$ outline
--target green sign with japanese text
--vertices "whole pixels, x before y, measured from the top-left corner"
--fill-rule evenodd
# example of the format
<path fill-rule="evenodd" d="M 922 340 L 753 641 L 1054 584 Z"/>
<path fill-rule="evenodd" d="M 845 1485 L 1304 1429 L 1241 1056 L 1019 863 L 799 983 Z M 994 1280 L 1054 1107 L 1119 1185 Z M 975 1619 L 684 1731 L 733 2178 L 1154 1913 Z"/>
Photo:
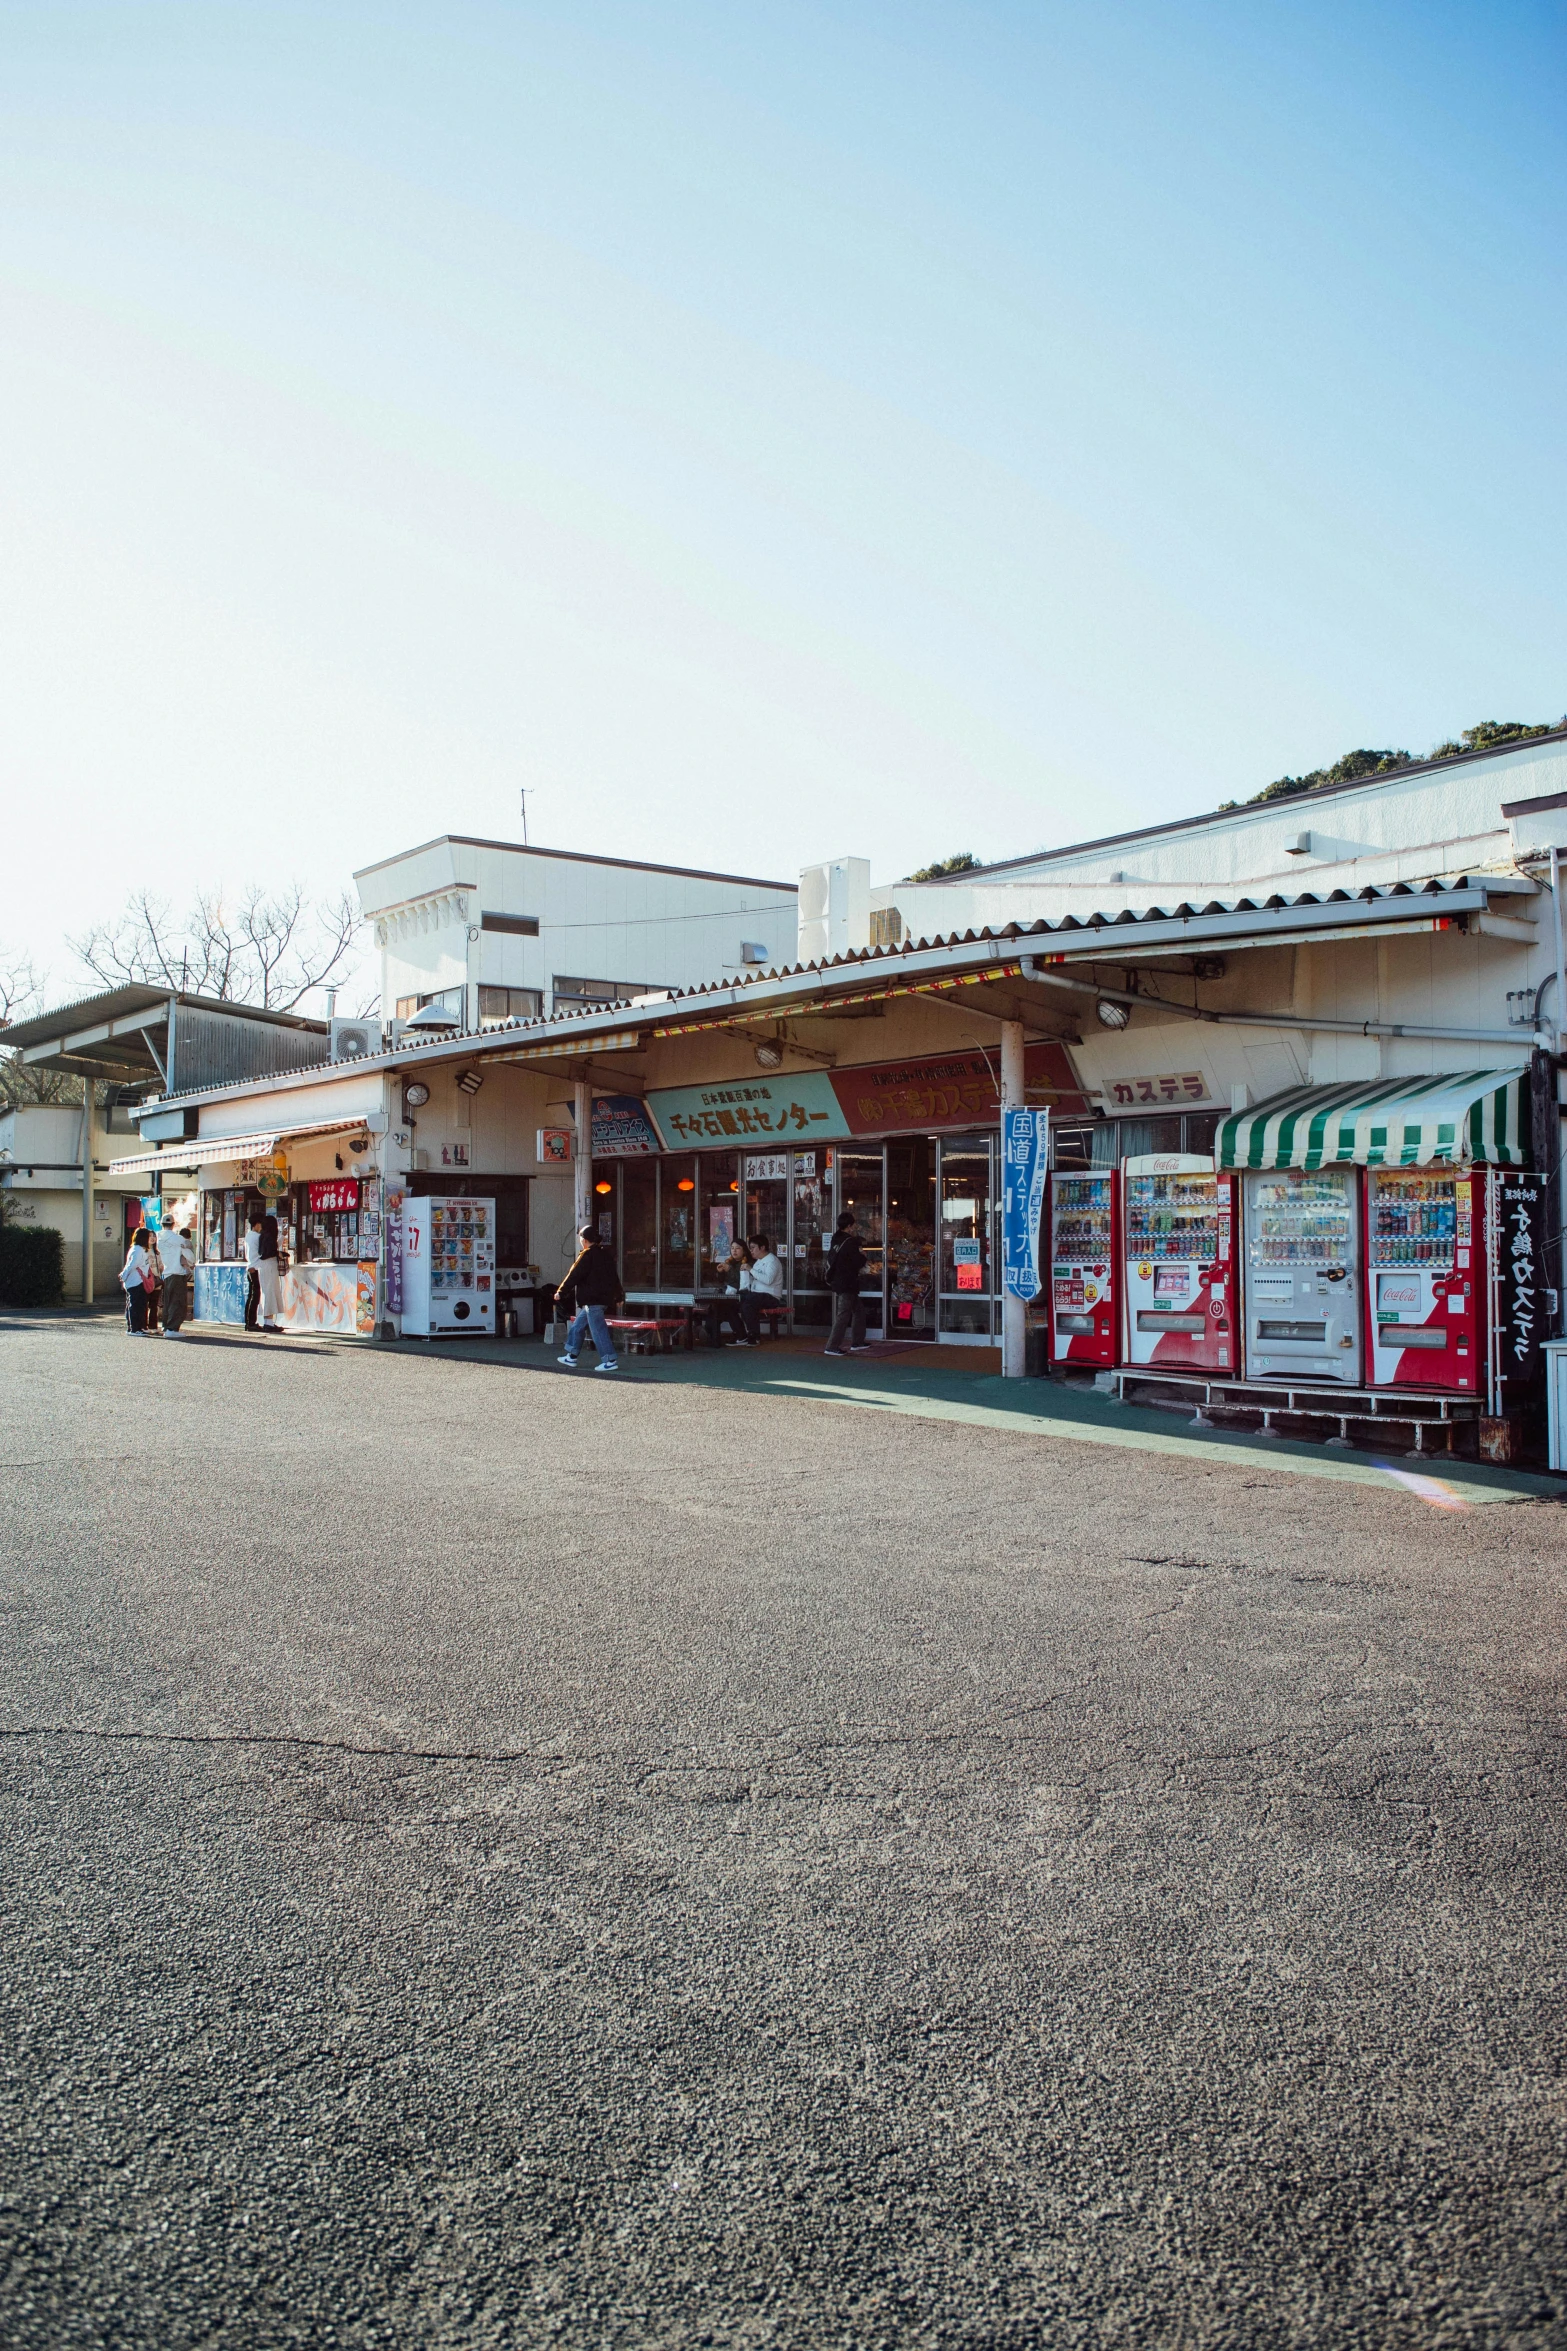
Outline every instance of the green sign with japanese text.
<path fill-rule="evenodd" d="M 848 1137 L 851 1130 L 828 1075 L 820 1070 L 790 1074 L 763 1074 L 705 1085 L 651 1091 L 645 1099 L 667 1150 L 695 1149 L 768 1140 L 799 1143 L 830 1142 Z"/>

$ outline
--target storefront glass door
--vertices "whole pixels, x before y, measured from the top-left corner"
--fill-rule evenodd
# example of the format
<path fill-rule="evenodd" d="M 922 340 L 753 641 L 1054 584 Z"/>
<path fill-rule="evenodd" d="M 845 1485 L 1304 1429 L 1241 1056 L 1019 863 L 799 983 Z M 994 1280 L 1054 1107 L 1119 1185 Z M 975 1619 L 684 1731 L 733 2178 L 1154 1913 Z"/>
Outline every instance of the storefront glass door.
<path fill-rule="evenodd" d="M 880 1334 L 885 1326 L 884 1297 L 884 1154 L 880 1145 L 869 1151 L 837 1150 L 837 1214 L 852 1212 L 866 1261 L 860 1293 L 866 1302 L 867 1328 Z"/>
<path fill-rule="evenodd" d="M 628 1289 L 657 1287 L 657 1194 L 659 1162 L 653 1157 L 624 1160 L 620 1168 L 621 1193 L 622 1279 Z"/>
<path fill-rule="evenodd" d="M 936 1144 L 930 1136 L 891 1140 L 886 1147 L 887 1336 L 932 1339 L 936 1336 L 935 1266 Z"/>
<path fill-rule="evenodd" d="M 942 1333 L 971 1339 L 990 1338 L 993 1327 L 994 1277 L 992 1242 L 992 1146 L 988 1137 L 965 1137 L 942 1143 L 940 1151 L 939 1326 Z"/>
<path fill-rule="evenodd" d="M 792 1221 L 788 1242 L 788 1263 L 791 1287 L 792 1327 L 797 1330 L 829 1326 L 833 1308 L 825 1284 L 825 1264 L 832 1223 L 832 1151 L 822 1149 L 792 1152 Z"/>

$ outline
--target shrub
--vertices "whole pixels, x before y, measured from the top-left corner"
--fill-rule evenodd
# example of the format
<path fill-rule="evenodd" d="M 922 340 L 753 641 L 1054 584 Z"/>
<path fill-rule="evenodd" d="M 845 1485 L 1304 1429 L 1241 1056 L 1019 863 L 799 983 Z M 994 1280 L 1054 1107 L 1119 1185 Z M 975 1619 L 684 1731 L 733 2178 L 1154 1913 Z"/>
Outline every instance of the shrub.
<path fill-rule="evenodd" d="M 0 1224 L 0 1304 L 17 1307 L 53 1306 L 61 1303 L 64 1287 L 63 1244 L 60 1232 L 51 1228 L 23 1229 L 11 1224 Z"/>

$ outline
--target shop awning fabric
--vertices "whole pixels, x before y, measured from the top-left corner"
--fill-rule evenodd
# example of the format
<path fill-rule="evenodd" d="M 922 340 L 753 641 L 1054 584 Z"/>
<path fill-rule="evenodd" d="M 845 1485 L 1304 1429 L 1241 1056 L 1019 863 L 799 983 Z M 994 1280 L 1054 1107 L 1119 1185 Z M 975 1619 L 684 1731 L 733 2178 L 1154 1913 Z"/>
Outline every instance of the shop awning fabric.
<path fill-rule="evenodd" d="M 1316 1168 L 1333 1165 L 1408 1167 L 1470 1163 L 1522 1166 L 1530 1162 L 1527 1067 L 1287 1090 L 1222 1122 L 1215 1152 L 1219 1169 Z"/>
<path fill-rule="evenodd" d="M 363 1130 L 366 1120 L 361 1117 L 282 1126 L 231 1137 L 200 1137 L 166 1143 L 161 1149 L 143 1152 L 110 1162 L 107 1171 L 111 1175 L 154 1171 L 161 1168 L 192 1168 L 204 1165 L 219 1165 L 268 1157 L 278 1143 Z"/>

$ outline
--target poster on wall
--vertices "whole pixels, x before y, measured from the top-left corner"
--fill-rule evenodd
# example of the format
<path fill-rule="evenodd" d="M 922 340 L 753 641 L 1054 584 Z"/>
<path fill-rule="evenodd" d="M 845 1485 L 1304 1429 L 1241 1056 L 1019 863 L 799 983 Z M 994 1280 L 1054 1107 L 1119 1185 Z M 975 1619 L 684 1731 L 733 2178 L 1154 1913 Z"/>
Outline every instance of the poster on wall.
<path fill-rule="evenodd" d="M 1002 1114 L 1003 1170 L 1003 1284 L 1006 1294 L 1028 1301 L 1040 1292 L 1039 1247 L 1048 1163 L 1049 1110 L 1024 1107 L 1010 1109 Z"/>

